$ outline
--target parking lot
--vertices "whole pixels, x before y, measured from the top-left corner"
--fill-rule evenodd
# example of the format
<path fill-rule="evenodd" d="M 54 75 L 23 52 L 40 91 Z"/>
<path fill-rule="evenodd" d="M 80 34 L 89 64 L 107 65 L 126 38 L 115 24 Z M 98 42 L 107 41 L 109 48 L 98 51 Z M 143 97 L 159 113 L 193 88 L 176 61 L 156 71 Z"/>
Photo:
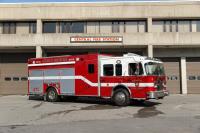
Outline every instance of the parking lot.
<path fill-rule="evenodd" d="M 65 100 L 61 102 L 54 103 L 50 103 L 39 100 L 28 100 L 28 96 L 11 95 L 13 96 L 0 96 L 0 133 L 13 132 L 25 132 L 29 133 L 38 132 L 65 132 L 69 133 L 74 132 L 78 133 L 85 132 L 90 133 L 94 132 L 98 133 L 103 132 L 117 132 L 121 133 L 128 132 L 146 132 L 150 133 L 163 132 L 170 133 L 174 132 L 179 133 L 192 133 L 190 132 L 199 133 L 200 131 L 200 95 L 172 95 L 162 100 L 154 100 L 148 101 L 143 104 L 139 103 L 133 103 L 132 105 L 125 107 L 121 107 L 113 106 L 109 101 L 105 100 L 94 99 L 86 98 L 80 98 L 73 101 Z"/>

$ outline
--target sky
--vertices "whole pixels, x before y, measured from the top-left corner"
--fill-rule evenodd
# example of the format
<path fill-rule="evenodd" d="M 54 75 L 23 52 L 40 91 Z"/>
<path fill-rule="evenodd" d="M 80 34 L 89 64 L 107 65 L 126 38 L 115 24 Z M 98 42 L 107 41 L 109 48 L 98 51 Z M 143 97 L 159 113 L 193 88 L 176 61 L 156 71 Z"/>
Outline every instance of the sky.
<path fill-rule="evenodd" d="M 25 3 L 40 2 L 96 2 L 111 1 L 176 1 L 174 0 L 0 0 L 0 3 Z M 176 0 L 179 1 L 181 0 Z"/>

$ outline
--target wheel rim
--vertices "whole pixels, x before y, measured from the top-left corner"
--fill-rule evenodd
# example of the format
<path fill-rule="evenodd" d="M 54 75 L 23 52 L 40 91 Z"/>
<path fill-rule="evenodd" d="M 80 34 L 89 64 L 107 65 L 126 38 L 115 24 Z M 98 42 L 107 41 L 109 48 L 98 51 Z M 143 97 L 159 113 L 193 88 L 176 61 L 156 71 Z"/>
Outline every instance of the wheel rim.
<path fill-rule="evenodd" d="M 50 100 L 54 100 L 56 96 L 55 92 L 54 91 L 50 91 L 48 95 L 48 97 Z"/>
<path fill-rule="evenodd" d="M 122 92 L 118 92 L 115 97 L 116 102 L 119 103 L 125 103 L 126 99 L 126 95 Z"/>

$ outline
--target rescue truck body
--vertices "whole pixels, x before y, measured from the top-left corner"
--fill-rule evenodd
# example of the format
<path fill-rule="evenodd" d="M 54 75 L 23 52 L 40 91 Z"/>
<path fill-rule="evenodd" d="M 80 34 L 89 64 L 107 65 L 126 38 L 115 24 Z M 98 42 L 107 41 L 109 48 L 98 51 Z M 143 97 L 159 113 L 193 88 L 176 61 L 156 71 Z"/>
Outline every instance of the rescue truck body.
<path fill-rule="evenodd" d="M 47 57 L 45 58 L 33 58 L 28 60 L 28 95 L 33 96 L 39 95 L 44 97 L 47 101 L 54 102 L 58 100 L 62 96 L 85 96 L 92 97 L 111 98 L 115 104 L 121 106 L 128 105 L 131 99 L 138 99 L 142 100 L 155 99 L 159 99 L 165 97 L 168 93 L 166 86 L 166 77 L 164 71 L 163 63 L 159 60 L 138 55 L 130 53 L 122 56 L 117 56 L 98 54 L 93 54 L 70 56 Z"/>

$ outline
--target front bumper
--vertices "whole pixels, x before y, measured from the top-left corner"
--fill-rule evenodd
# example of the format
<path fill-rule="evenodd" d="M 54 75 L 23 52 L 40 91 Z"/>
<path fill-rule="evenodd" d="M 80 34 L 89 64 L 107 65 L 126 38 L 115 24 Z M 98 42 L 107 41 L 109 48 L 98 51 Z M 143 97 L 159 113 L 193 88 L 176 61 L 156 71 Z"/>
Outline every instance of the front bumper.
<path fill-rule="evenodd" d="M 163 91 L 152 91 L 148 93 L 147 94 L 147 99 L 160 99 L 164 97 L 169 95 L 169 92 L 165 90 L 161 90 Z"/>

